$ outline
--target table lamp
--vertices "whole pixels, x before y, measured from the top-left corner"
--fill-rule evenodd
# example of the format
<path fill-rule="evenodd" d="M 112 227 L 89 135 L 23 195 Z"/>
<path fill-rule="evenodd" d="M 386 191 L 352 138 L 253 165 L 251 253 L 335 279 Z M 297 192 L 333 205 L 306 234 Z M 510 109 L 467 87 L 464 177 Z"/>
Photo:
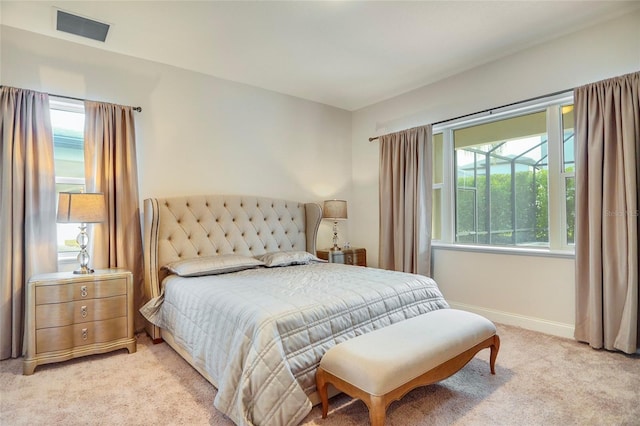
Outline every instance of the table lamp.
<path fill-rule="evenodd" d="M 89 259 L 89 255 L 86 248 L 90 239 L 86 233 L 87 223 L 98 223 L 106 221 L 106 211 L 105 198 L 102 193 L 82 193 L 60 192 L 58 202 L 57 223 L 79 223 L 80 232 L 77 237 L 76 240 L 80 247 L 80 252 L 77 258 L 81 267 L 73 272 L 75 274 L 89 274 L 95 271 L 88 267 Z"/>
<path fill-rule="evenodd" d="M 338 230 L 337 225 L 339 220 L 347 220 L 347 202 L 344 200 L 325 200 L 323 207 L 323 219 L 333 220 L 333 247 L 330 249 L 333 251 L 339 251 L 340 249 L 337 243 L 338 239 Z"/>

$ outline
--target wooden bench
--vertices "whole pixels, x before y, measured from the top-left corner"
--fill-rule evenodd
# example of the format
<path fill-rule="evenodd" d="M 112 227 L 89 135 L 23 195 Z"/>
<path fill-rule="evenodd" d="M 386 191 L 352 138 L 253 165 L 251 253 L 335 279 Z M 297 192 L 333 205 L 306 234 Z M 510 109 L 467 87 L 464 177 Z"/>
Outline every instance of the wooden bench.
<path fill-rule="evenodd" d="M 316 375 L 317 387 L 322 404 L 322 417 L 326 418 L 328 411 L 327 385 L 331 384 L 336 388 L 354 398 L 360 399 L 367 405 L 372 426 L 384 426 L 387 408 L 391 402 L 398 400 L 414 388 L 438 382 L 454 374 L 467 364 L 481 349 L 490 348 L 490 372 L 495 375 L 495 363 L 500 343 L 494 324 L 486 318 L 469 312 L 452 309 L 441 309 L 408 319 L 340 343 L 326 352 L 322 359 Z"/>

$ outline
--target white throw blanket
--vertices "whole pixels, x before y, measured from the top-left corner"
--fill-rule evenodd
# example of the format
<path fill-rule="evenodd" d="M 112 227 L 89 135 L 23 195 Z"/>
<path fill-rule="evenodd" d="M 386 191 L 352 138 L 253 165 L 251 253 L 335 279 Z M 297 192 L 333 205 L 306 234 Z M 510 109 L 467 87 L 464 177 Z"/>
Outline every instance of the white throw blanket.
<path fill-rule="evenodd" d="M 274 268 L 262 268 L 221 275 L 189 278 L 170 276 L 164 281 L 164 301 L 160 298 L 148 304 L 159 306 L 157 315 L 150 317 L 156 325 L 171 332 L 176 340 L 213 379 L 219 388 L 213 405 L 239 425 L 296 425 L 311 411 L 311 403 L 307 396 L 315 391 L 315 373 L 321 357 L 330 347 L 347 339 L 432 310 L 449 307 L 435 283 L 428 277 L 377 269 L 324 263 Z"/>

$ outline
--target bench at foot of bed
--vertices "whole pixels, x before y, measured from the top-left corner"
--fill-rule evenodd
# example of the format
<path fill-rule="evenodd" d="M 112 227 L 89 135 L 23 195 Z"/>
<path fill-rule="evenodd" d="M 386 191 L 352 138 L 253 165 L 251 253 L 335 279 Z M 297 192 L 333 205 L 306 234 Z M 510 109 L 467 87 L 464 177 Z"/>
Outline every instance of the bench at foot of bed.
<path fill-rule="evenodd" d="M 495 363 L 500 343 L 494 324 L 486 318 L 469 312 L 452 309 L 440 309 L 385 327 L 338 344 L 324 354 L 316 375 L 317 387 L 322 404 L 322 417 L 326 418 L 328 411 L 327 385 L 331 384 L 351 397 L 361 399 L 368 407 L 372 426 L 384 426 L 387 406 L 413 389 L 440 381 L 454 374 L 467 364 L 481 349 L 490 348 L 490 372 L 495 375 Z"/>

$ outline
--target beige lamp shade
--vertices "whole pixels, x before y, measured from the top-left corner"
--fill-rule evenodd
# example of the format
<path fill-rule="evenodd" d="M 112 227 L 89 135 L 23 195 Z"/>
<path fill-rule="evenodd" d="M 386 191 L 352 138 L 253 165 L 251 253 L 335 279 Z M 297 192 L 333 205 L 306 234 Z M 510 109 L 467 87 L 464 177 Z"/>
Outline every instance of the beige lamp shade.
<path fill-rule="evenodd" d="M 344 200 L 325 200 L 323 207 L 323 218 L 327 219 L 336 220 L 343 220 L 347 219 L 347 202 Z"/>
<path fill-rule="evenodd" d="M 97 223 L 106 221 L 106 211 L 105 198 L 103 193 L 78 193 L 60 192 L 57 215 L 57 223 Z"/>

